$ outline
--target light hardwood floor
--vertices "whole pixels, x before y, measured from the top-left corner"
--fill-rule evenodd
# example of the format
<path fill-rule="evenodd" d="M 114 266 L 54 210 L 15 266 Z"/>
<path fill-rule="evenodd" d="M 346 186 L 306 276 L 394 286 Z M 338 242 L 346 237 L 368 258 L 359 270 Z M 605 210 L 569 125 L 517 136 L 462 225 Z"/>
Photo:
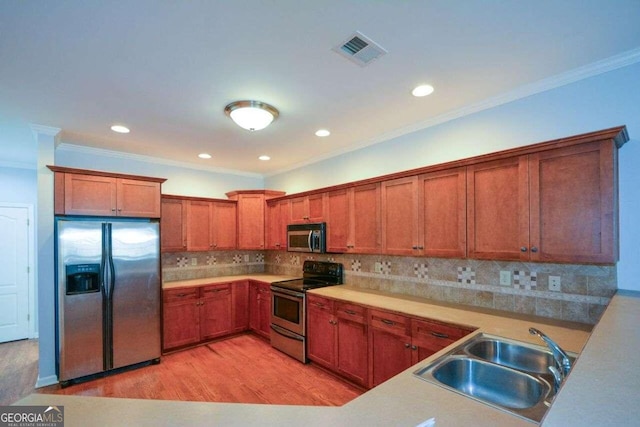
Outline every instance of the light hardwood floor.
<path fill-rule="evenodd" d="M 268 342 L 252 334 L 246 334 L 191 349 L 163 356 L 161 363 L 73 385 L 62 389 L 58 385 L 35 390 L 40 393 L 151 399 L 196 401 L 278 404 L 328 406 L 340 406 L 359 396 L 365 391 L 342 380 L 311 364 L 305 365 L 272 348 Z"/>

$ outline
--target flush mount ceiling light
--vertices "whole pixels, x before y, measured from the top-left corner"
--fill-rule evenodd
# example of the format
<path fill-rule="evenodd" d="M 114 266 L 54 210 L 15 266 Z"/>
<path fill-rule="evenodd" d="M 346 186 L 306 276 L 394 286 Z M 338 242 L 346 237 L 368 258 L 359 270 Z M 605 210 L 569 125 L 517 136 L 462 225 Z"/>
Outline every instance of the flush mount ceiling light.
<path fill-rule="evenodd" d="M 271 159 L 270 156 L 266 155 L 262 155 L 257 158 L 262 161 L 267 161 Z"/>
<path fill-rule="evenodd" d="M 110 129 L 115 132 L 119 133 L 123 133 L 125 134 L 130 132 L 130 129 L 122 125 L 112 125 Z"/>
<path fill-rule="evenodd" d="M 268 104 L 258 101 L 245 100 L 243 101 L 236 101 L 229 104 L 225 107 L 225 113 L 239 126 L 250 131 L 260 130 L 268 126 L 279 114 L 278 110 L 274 107 Z"/>
<path fill-rule="evenodd" d="M 202 159 L 210 159 L 213 157 L 210 154 L 206 153 L 202 153 L 198 154 L 198 157 Z"/>
<path fill-rule="evenodd" d="M 412 90 L 412 95 L 416 97 L 423 97 L 429 95 L 434 92 L 434 88 L 430 85 L 424 84 L 425 85 L 420 85 L 416 87 Z"/>
<path fill-rule="evenodd" d="M 330 135 L 330 131 L 326 129 L 320 129 L 315 132 L 315 134 L 316 136 L 321 137 L 326 137 Z"/>

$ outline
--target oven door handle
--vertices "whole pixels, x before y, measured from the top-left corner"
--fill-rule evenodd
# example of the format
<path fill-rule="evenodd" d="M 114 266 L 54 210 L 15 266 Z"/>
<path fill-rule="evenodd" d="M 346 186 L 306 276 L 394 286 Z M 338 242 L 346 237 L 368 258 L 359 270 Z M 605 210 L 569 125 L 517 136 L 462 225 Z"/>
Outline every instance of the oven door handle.
<path fill-rule="evenodd" d="M 273 331 L 285 337 L 300 341 L 304 341 L 304 338 L 298 335 L 278 326 L 273 324 L 269 325 Z"/>
<path fill-rule="evenodd" d="M 273 286 L 271 288 L 272 293 L 277 293 L 286 295 L 298 298 L 304 298 L 304 293 L 294 291 L 277 287 Z"/>

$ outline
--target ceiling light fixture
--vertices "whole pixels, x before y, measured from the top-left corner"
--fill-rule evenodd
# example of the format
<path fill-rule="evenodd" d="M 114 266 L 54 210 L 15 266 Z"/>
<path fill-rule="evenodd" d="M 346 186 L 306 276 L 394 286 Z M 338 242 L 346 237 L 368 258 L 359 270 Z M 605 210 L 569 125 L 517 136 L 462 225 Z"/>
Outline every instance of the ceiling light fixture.
<path fill-rule="evenodd" d="M 315 134 L 316 136 L 321 137 L 326 137 L 330 135 L 330 131 L 325 129 L 320 129 L 315 132 Z"/>
<path fill-rule="evenodd" d="M 122 125 L 112 125 L 110 129 L 115 132 L 125 134 L 130 132 L 130 129 Z"/>
<path fill-rule="evenodd" d="M 259 159 L 259 160 L 263 161 L 267 161 L 271 159 L 270 156 L 266 155 L 262 155 L 258 157 Z"/>
<path fill-rule="evenodd" d="M 418 97 L 423 97 L 429 95 L 434 92 L 434 90 L 433 86 L 424 84 L 426 85 L 420 85 L 416 87 L 412 90 L 412 95 Z"/>
<path fill-rule="evenodd" d="M 210 159 L 213 157 L 210 154 L 206 153 L 202 153 L 198 154 L 198 157 L 202 159 Z"/>
<path fill-rule="evenodd" d="M 279 116 L 278 110 L 274 107 L 268 104 L 258 101 L 245 100 L 243 101 L 236 101 L 227 105 L 224 110 L 227 115 L 239 126 L 250 131 L 260 130 L 266 127 Z"/>

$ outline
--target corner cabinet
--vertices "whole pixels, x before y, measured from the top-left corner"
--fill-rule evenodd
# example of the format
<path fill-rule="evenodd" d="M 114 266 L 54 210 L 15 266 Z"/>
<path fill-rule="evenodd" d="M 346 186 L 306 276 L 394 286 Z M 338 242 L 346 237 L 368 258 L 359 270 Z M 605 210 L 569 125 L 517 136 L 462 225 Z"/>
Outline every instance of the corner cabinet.
<path fill-rule="evenodd" d="M 127 217 L 160 218 L 161 214 L 161 185 L 166 179 L 109 173 L 52 166 L 47 167 L 54 172 L 54 211 L 56 215 L 118 216 Z"/>
<path fill-rule="evenodd" d="M 266 201 L 272 198 L 284 195 L 285 192 L 265 190 L 247 190 L 243 191 L 233 191 L 226 194 L 229 199 L 237 201 L 238 249 L 261 250 L 265 249 L 265 217 Z"/>
<path fill-rule="evenodd" d="M 467 167 L 468 233 L 469 258 L 578 263 L 614 263 L 618 260 L 617 185 L 617 152 L 614 141 L 610 139 L 537 152 L 530 154 L 474 165 Z"/>

